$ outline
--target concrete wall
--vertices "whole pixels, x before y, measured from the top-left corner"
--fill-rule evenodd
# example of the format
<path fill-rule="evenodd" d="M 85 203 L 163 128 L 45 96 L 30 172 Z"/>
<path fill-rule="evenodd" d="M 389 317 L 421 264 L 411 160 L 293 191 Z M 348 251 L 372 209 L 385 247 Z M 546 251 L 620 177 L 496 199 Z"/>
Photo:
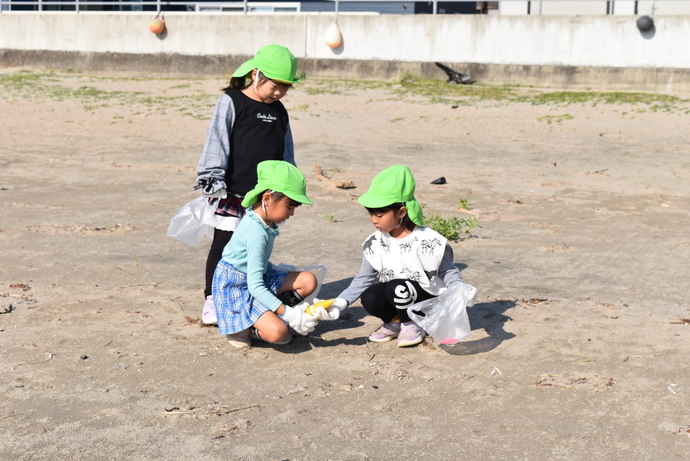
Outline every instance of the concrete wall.
<path fill-rule="evenodd" d="M 12 13 L 0 13 L 0 66 L 40 65 L 72 69 L 173 74 L 216 73 L 224 74 L 265 44 L 280 43 L 288 47 L 301 61 L 301 66 L 310 76 L 357 78 L 396 78 L 407 70 L 423 76 L 445 77 L 433 64 L 436 60 L 489 82 L 581 86 L 609 89 L 633 88 L 644 90 L 690 91 L 690 16 L 654 16 L 655 30 L 643 34 L 636 28 L 634 16 L 363 15 L 340 15 L 338 21 L 343 37 L 343 44 L 335 50 L 325 46 L 324 33 L 333 21 L 333 14 L 259 15 L 166 13 L 166 33 L 156 36 L 147 29 L 151 14 L 123 13 Z"/>

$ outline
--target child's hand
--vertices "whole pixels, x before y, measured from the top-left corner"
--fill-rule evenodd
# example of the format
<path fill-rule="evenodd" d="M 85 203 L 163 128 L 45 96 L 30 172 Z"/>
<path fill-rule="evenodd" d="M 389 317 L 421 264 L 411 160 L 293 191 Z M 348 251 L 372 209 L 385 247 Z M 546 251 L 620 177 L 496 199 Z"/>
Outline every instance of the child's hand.
<path fill-rule="evenodd" d="M 339 318 L 340 314 L 340 309 L 337 304 L 338 300 L 345 302 L 345 308 L 348 302 L 340 298 L 334 300 L 332 305 L 327 309 L 323 307 L 317 307 L 312 310 L 312 316 L 320 320 L 335 320 Z M 322 300 L 314 297 L 314 304 L 321 302 Z"/>
<path fill-rule="evenodd" d="M 223 199 L 227 198 L 227 191 L 225 188 L 221 188 L 210 194 L 205 194 L 208 196 L 212 198 L 218 198 Z"/>
<path fill-rule="evenodd" d="M 467 298 L 467 307 L 472 307 L 475 303 L 477 299 L 478 295 L 478 290 L 474 286 L 467 284 L 463 282 L 458 282 L 462 287 L 462 292 L 463 296 Z"/>
<path fill-rule="evenodd" d="M 348 301 L 342 298 L 335 298 L 334 300 L 333 307 L 335 307 L 340 311 L 342 311 L 347 308 L 349 304 Z"/>
<path fill-rule="evenodd" d="M 281 317 L 298 333 L 302 335 L 306 335 L 310 332 L 314 330 L 318 320 L 316 317 L 306 314 L 304 311 L 308 305 L 305 301 L 292 307 L 286 306 L 283 308 L 285 309 L 284 313 Z"/>
<path fill-rule="evenodd" d="M 199 180 L 199 185 L 194 188 L 195 190 L 199 188 L 203 188 L 202 191 L 203 195 L 207 196 L 207 197 L 224 199 L 227 198 L 227 191 L 225 187 L 225 183 L 222 181 L 217 181 L 205 179 Z"/>

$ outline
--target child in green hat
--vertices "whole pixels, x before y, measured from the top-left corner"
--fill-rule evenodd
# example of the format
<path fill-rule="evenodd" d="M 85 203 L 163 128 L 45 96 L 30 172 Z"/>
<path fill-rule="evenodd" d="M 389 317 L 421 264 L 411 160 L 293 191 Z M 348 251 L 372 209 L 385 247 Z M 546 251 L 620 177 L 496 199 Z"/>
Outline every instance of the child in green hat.
<path fill-rule="evenodd" d="M 206 261 L 206 285 L 204 293 L 205 300 L 202 312 L 202 321 L 207 324 L 217 323 L 211 290 L 214 271 L 223 251 L 244 213 L 241 203 L 245 195 L 257 183 L 256 169 L 259 162 L 266 160 L 284 160 L 294 165 L 294 144 L 287 111 L 281 101 L 293 84 L 300 81 L 296 76 L 297 61 L 292 53 L 284 46 L 273 44 L 260 48 L 255 56 L 241 65 L 232 75 L 229 86 L 224 89 L 214 109 L 208 128 L 203 152 L 197 167 L 197 183 L 212 204 L 217 206 L 213 221 L 214 232 L 213 239 Z"/>
<path fill-rule="evenodd" d="M 224 249 L 213 278 L 212 293 L 220 332 L 235 347 L 250 346 L 252 337 L 276 344 L 286 344 L 291 338 L 287 331 L 286 323 L 299 333 L 305 335 L 314 329 L 318 319 L 304 312 L 308 304 L 301 301 L 317 289 L 317 279 L 312 272 L 288 272 L 275 269 L 269 259 L 271 255 L 275 239 L 279 234 L 278 224 L 293 216 L 296 208 L 303 204 L 312 204 L 306 194 L 306 182 L 302 173 L 292 164 L 282 161 L 263 161 L 257 165 L 257 183 L 253 189 L 248 191 L 241 203 L 242 207 L 250 207 L 236 229 L 233 237 Z"/>
<path fill-rule="evenodd" d="M 397 338 L 398 347 L 412 346 L 421 343 L 426 333 L 407 315 L 407 308 L 411 305 L 437 296 L 452 284 L 463 283 L 461 275 L 454 263 L 453 250 L 445 238 L 433 230 L 423 226 L 423 213 L 420 205 L 414 197 L 415 181 L 408 166 L 396 165 L 383 170 L 374 178 L 368 191 L 357 200 L 369 211 L 371 221 L 377 230 L 363 242 L 363 258 L 361 268 L 348 287 L 333 302 L 340 311 L 361 297 L 361 303 L 367 312 L 383 320 L 383 325 L 369 336 L 369 340 L 376 342 L 386 342 Z M 474 287 L 464 284 L 470 290 Z"/>

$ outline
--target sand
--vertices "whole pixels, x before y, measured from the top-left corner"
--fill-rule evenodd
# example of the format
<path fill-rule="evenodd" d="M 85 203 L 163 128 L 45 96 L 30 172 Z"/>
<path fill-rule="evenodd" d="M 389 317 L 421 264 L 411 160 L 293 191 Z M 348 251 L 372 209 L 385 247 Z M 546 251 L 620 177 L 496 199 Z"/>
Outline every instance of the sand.
<path fill-rule="evenodd" d="M 284 99 L 292 118 L 298 164 L 306 176 L 313 206 L 303 206 L 282 229 L 271 261 L 297 265 L 324 264 L 329 270 L 320 297 L 337 296 L 360 267 L 362 241 L 374 229 L 356 200 L 379 170 L 394 164 L 407 163 L 418 181 L 417 196 L 428 214 L 479 219 L 480 226 L 451 244 L 465 281 L 479 288 L 479 300 L 468 312 L 473 332 L 456 346 L 440 346 L 432 337 L 413 349 L 367 342 L 367 335 L 380 325 L 356 303 L 337 321 L 320 323 L 314 332 L 280 348 L 260 343 L 241 351 L 230 346 L 214 327 L 200 325 L 207 240 L 195 248 L 165 236 L 169 221 L 181 206 L 199 195 L 192 188 L 209 116 L 225 79 L 141 80 L 59 74 L 13 86 L 14 69 L 3 69 L 0 115 L 0 460 L 180 459 L 207 460 L 443 460 L 460 459 L 590 460 L 682 460 L 689 456 L 690 306 L 687 299 L 690 252 L 690 118 L 687 100 L 660 107 L 643 103 L 550 103 L 487 101 L 453 104 L 424 97 L 399 97 L 390 86 L 330 84 L 307 80 Z M 333 179 L 354 181 L 355 189 L 340 189 L 315 177 L 314 163 Z M 446 185 L 430 184 L 443 175 Z"/>

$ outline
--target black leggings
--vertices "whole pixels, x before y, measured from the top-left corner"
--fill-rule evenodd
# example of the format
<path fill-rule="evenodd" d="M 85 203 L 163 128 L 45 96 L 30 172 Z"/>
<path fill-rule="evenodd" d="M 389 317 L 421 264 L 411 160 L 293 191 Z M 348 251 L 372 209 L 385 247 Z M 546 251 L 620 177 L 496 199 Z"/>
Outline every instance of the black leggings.
<path fill-rule="evenodd" d="M 225 231 L 217 229 L 214 229 L 214 235 L 207 259 L 206 266 L 206 271 L 205 275 L 206 285 L 204 293 L 205 298 L 212 294 L 212 286 L 214 273 L 217 265 L 222 257 L 222 253 L 225 247 L 230 240 L 233 234 L 233 231 Z"/>
<path fill-rule="evenodd" d="M 412 304 L 426 300 L 435 297 L 423 289 L 417 282 L 403 279 L 395 279 L 388 282 L 374 285 L 366 289 L 360 298 L 363 306 L 369 314 L 379 318 L 385 323 L 391 322 L 397 314 L 401 322 L 405 322 L 410 321 L 406 309 Z"/>

